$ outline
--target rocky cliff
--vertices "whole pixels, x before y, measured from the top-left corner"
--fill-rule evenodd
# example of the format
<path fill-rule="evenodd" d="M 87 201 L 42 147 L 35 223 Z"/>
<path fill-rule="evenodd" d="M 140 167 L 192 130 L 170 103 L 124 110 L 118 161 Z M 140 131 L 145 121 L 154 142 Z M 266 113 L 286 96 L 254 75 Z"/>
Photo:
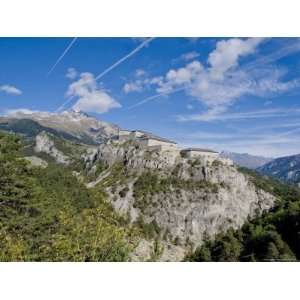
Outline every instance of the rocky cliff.
<path fill-rule="evenodd" d="M 53 141 L 49 136 L 47 133 L 43 132 L 36 136 L 36 139 L 34 149 L 35 152 L 38 153 L 42 152 L 47 154 L 51 157 L 58 163 L 62 164 L 66 164 L 66 165 L 70 163 L 70 158 L 56 148 Z"/>
<path fill-rule="evenodd" d="M 95 166 L 100 166 L 100 171 L 96 180 L 88 183 L 89 187 L 101 186 L 108 192 L 109 199 L 116 210 L 130 218 L 131 222 L 139 222 L 148 228 L 152 228 L 155 234 L 161 239 L 165 249 L 161 254 L 162 257 L 168 257 L 166 251 L 171 253 L 175 251 L 178 255 L 177 260 L 182 259 L 183 251 L 200 243 L 206 236 L 213 236 L 217 233 L 231 227 L 237 228 L 243 224 L 247 218 L 270 208 L 274 204 L 275 196 L 255 187 L 250 177 L 239 172 L 235 166 L 229 164 L 224 160 L 220 159 L 213 162 L 207 162 L 204 158 L 188 159 L 182 158 L 177 152 L 159 152 L 140 149 L 135 142 L 120 144 L 108 143 L 100 145 L 98 149 L 94 149 L 83 156 L 86 168 L 92 172 L 96 172 Z M 153 249 L 144 241 L 141 252 L 147 252 L 145 248 Z M 173 253 L 171 257 L 177 256 Z"/>

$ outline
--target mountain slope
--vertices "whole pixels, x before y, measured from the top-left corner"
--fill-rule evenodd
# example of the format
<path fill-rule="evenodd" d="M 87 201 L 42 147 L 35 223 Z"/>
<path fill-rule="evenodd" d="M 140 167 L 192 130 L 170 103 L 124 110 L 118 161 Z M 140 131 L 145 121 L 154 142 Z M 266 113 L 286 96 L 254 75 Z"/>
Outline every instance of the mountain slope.
<path fill-rule="evenodd" d="M 115 125 L 102 121 L 96 119 L 87 115 L 84 113 L 76 111 L 65 111 L 61 113 L 49 113 L 43 112 L 27 114 L 27 113 L 18 112 L 8 116 L 0 118 L 0 128 L 16 132 L 25 133 L 25 129 L 31 135 L 39 131 L 38 126 L 45 128 L 50 129 L 54 130 L 69 137 L 88 144 L 98 144 L 114 136 L 118 133 L 119 127 Z M 22 128 L 22 122 L 27 123 L 24 130 Z M 27 120 L 31 120 L 37 123 L 38 125 L 31 123 Z"/>
<path fill-rule="evenodd" d="M 123 218 L 116 214 L 109 203 L 105 199 L 105 194 L 98 190 L 86 188 L 67 168 L 51 163 L 46 168 L 38 168 L 30 166 L 22 157 L 20 140 L 14 136 L 0 133 L 0 229 L 0 261 L 127 261 L 138 237 L 137 231 Z"/>
<path fill-rule="evenodd" d="M 16 119 L 0 118 L 0 130 L 11 132 L 19 134 L 28 138 L 34 138 L 39 134 L 44 131 L 56 136 L 59 137 L 79 142 L 81 140 L 74 136 L 65 132 L 51 128 L 43 126 L 37 122 L 33 120 L 29 119 Z"/>
<path fill-rule="evenodd" d="M 273 159 L 269 158 L 260 156 L 256 156 L 245 153 L 237 153 L 225 151 L 222 151 L 220 154 L 222 157 L 231 159 L 232 160 L 238 165 L 242 167 L 245 167 L 251 169 L 255 169 L 267 163 Z"/>
<path fill-rule="evenodd" d="M 290 183 L 300 184 L 300 154 L 296 155 L 278 158 L 258 168 L 257 171 L 263 174 L 271 176 L 285 182 Z"/>

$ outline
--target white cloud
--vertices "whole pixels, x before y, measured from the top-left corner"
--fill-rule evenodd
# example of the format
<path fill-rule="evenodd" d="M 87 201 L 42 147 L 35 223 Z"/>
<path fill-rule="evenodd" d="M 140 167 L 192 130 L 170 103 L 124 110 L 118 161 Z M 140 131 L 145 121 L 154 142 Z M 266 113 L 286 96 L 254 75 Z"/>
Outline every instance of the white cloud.
<path fill-rule="evenodd" d="M 192 84 L 192 82 L 196 77 L 200 75 L 203 70 L 203 67 L 200 62 L 196 61 L 193 61 L 185 66 L 176 70 L 172 69 L 168 71 L 164 79 L 158 82 L 158 86 L 156 90 L 159 93 L 169 93 L 173 91 L 173 89 L 175 89 L 181 86 L 186 86 Z"/>
<path fill-rule="evenodd" d="M 22 93 L 23 92 L 19 89 L 11 85 L 4 85 L 0 86 L 0 91 L 4 92 L 10 95 L 21 95 Z"/>
<path fill-rule="evenodd" d="M 74 97 L 77 101 L 73 106 L 74 109 L 88 112 L 103 113 L 107 112 L 112 109 L 121 107 L 121 104 L 112 97 L 104 90 L 100 87 L 98 85 L 93 74 L 91 73 L 81 73 L 80 78 L 76 81 L 70 84 L 66 95 L 69 99 Z"/>
<path fill-rule="evenodd" d="M 235 152 L 272 157 L 295 154 L 299 153 L 300 141 L 298 138 L 300 129 L 299 128 L 282 132 L 264 131 L 259 129 L 252 133 L 252 127 L 242 132 L 237 132 L 233 131 L 221 133 L 219 132 L 210 132 L 200 131 L 182 135 L 176 138 L 180 140 L 180 144 L 186 147 L 206 147 L 218 150 L 218 151 L 227 150 Z"/>
<path fill-rule="evenodd" d="M 282 69 L 277 68 L 273 65 L 262 65 L 256 64 L 256 68 L 244 68 L 239 66 L 239 60 L 243 57 L 253 54 L 264 39 L 260 38 L 256 38 L 240 39 L 235 38 L 221 41 L 216 44 L 216 48 L 209 54 L 206 66 L 195 60 L 178 69 L 171 69 L 155 83 L 155 89 L 157 94 L 138 102 L 135 106 L 143 104 L 162 95 L 171 94 L 179 90 L 184 90 L 185 94 L 201 102 L 208 110 L 199 120 L 209 120 L 220 114 L 224 114 L 231 105 L 244 96 L 249 95 L 263 97 L 276 95 L 290 90 L 295 88 L 300 87 L 300 80 L 298 79 L 287 81 L 282 80 L 286 74 Z M 280 56 L 300 48 L 291 47 L 292 49 L 285 50 Z M 193 115 L 191 120 L 197 120 Z"/>
<path fill-rule="evenodd" d="M 182 88 L 175 89 L 169 92 L 168 91 L 160 93 L 160 94 L 153 95 L 142 100 L 137 103 L 136 103 L 128 108 L 129 109 L 131 109 L 137 107 L 146 103 L 154 100 L 155 99 L 159 98 L 163 96 L 166 97 L 170 94 L 172 94 L 176 92 L 182 91 L 184 88 L 180 87 Z"/>
<path fill-rule="evenodd" d="M 145 90 L 145 89 L 149 89 L 150 87 L 154 85 L 158 85 L 163 84 L 163 77 L 161 76 L 150 78 L 148 78 L 143 75 L 139 75 L 139 77 L 143 77 L 136 80 L 125 83 L 123 87 L 123 91 L 126 93 L 137 92 L 141 92 Z"/>
<path fill-rule="evenodd" d="M 72 68 L 68 68 L 67 72 L 65 76 L 66 76 L 66 78 L 73 80 L 78 76 L 78 73 L 75 68 L 71 67 Z"/>
<path fill-rule="evenodd" d="M 194 51 L 186 53 L 185 53 L 180 56 L 180 59 L 185 61 L 189 61 L 194 59 L 200 56 L 200 54 L 198 52 Z"/>
<path fill-rule="evenodd" d="M 123 91 L 127 94 L 127 93 L 136 92 L 141 92 L 143 88 L 143 82 L 139 80 L 136 80 L 138 81 L 126 83 L 123 87 Z"/>
<path fill-rule="evenodd" d="M 254 53 L 257 47 L 264 39 L 262 38 L 255 38 L 243 39 L 234 38 L 220 41 L 216 44 L 216 49 L 210 53 L 208 58 L 208 62 L 211 66 L 209 70 L 212 77 L 219 78 L 223 76 L 225 72 L 238 65 L 238 61 L 240 57 L 248 55 Z"/>
<path fill-rule="evenodd" d="M 141 77 L 146 75 L 146 71 L 142 69 L 137 69 L 135 72 L 135 76 L 137 77 Z"/>
<path fill-rule="evenodd" d="M 36 110 L 32 110 L 25 108 L 19 108 L 17 109 L 7 109 L 4 111 L 4 115 L 13 116 L 26 115 L 30 115 L 34 113 L 38 113 L 40 111 Z"/>
<path fill-rule="evenodd" d="M 184 115 L 177 116 L 177 120 L 182 122 L 187 121 L 201 121 L 205 122 L 212 121 L 225 121 L 232 120 L 255 119 L 259 119 L 276 118 L 285 117 L 300 116 L 300 109 L 295 108 L 293 109 L 276 108 L 272 109 L 267 109 L 247 112 L 233 113 L 225 113 L 223 114 L 219 111 L 213 111 L 219 109 L 217 107 L 202 114 Z"/>

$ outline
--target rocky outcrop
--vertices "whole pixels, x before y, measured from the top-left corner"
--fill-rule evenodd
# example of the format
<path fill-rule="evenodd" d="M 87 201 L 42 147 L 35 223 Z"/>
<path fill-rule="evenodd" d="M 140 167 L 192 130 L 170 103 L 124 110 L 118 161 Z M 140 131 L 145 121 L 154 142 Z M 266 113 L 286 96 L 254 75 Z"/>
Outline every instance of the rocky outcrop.
<path fill-rule="evenodd" d="M 34 151 L 38 153 L 42 152 L 47 154 L 53 158 L 54 158 L 57 163 L 64 164 L 66 165 L 70 163 L 70 161 L 69 157 L 64 154 L 64 153 L 60 151 L 55 147 L 54 143 L 50 138 L 47 133 L 43 132 L 42 132 L 36 136 L 35 143 Z"/>
<path fill-rule="evenodd" d="M 180 258 L 184 252 L 182 250 L 201 243 L 204 237 L 214 235 L 231 227 L 236 228 L 242 225 L 248 217 L 269 209 L 273 206 L 275 200 L 274 196 L 260 189 L 256 188 L 248 176 L 239 172 L 235 166 L 227 164 L 221 159 L 211 163 L 200 157 L 192 160 L 181 157 L 179 153 L 150 151 L 139 148 L 137 144 L 129 143 L 125 145 L 109 144 L 103 144 L 97 149 L 83 156 L 87 168 L 91 168 L 96 162 L 100 161 L 108 167 L 99 177 L 96 184 L 101 184 L 105 187 L 111 202 L 115 209 L 122 214 L 130 216 L 132 222 L 136 222 L 141 217 L 146 224 L 156 224 L 160 231 L 160 236 L 165 244 L 170 247 L 165 247 L 161 255 L 165 257 L 173 257 L 167 251 L 177 253 L 174 257 Z M 178 253 L 171 246 L 175 244 L 181 249 Z M 145 243 L 140 247 L 142 254 L 145 250 Z M 90 185 L 95 187 L 95 183 Z"/>
<path fill-rule="evenodd" d="M 24 157 L 24 159 L 25 159 L 29 162 L 31 166 L 45 168 L 48 166 L 48 163 L 44 160 L 38 157 L 34 156 L 27 156 L 29 157 Z"/>
<path fill-rule="evenodd" d="M 186 251 L 185 251 L 184 247 L 174 245 L 169 243 L 165 241 L 160 242 L 158 245 L 155 245 L 156 242 L 143 239 L 141 239 L 139 243 L 131 255 L 131 261 L 137 262 L 142 261 L 153 261 L 170 262 L 181 261 L 184 259 Z"/>

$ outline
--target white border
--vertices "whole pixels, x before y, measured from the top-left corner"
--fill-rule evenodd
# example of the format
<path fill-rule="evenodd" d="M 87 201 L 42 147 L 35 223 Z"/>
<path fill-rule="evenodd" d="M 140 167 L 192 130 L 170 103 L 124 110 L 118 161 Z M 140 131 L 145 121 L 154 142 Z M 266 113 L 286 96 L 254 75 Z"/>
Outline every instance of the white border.
<path fill-rule="evenodd" d="M 86 264 L 72 263 L 1 263 L 0 268 L 1 299 L 89 299 L 213 299 L 295 299 L 299 293 L 299 264 L 295 263 L 175 263 L 111 263 L 90 263 Z M 283 1 L 241 0 L 210 0 L 206 2 L 199 0 L 118 0 L 103 1 L 99 0 L 70 1 L 56 0 L 5 0 L 1 2 L 0 17 L 0 36 L 31 36 L 35 37 L 60 36 L 201 36 L 300 36 L 299 15 L 299 1 L 287 0 Z"/>
<path fill-rule="evenodd" d="M 124 36 L 233 36 L 300 36 L 299 15 L 299 1 L 293 0 L 278 1 L 246 0 L 211 0 L 207 1 L 195 0 L 99 0 L 86 0 L 82 1 L 60 0 L 2 0 L 0 14 L 0 36 Z"/>
<path fill-rule="evenodd" d="M 0 263 L 1 299 L 37 299 L 41 300 L 66 299 L 129 299 L 133 300 L 174 299 L 244 299 L 296 299 L 299 293 L 299 264 L 295 263 L 22 263 Z"/>

